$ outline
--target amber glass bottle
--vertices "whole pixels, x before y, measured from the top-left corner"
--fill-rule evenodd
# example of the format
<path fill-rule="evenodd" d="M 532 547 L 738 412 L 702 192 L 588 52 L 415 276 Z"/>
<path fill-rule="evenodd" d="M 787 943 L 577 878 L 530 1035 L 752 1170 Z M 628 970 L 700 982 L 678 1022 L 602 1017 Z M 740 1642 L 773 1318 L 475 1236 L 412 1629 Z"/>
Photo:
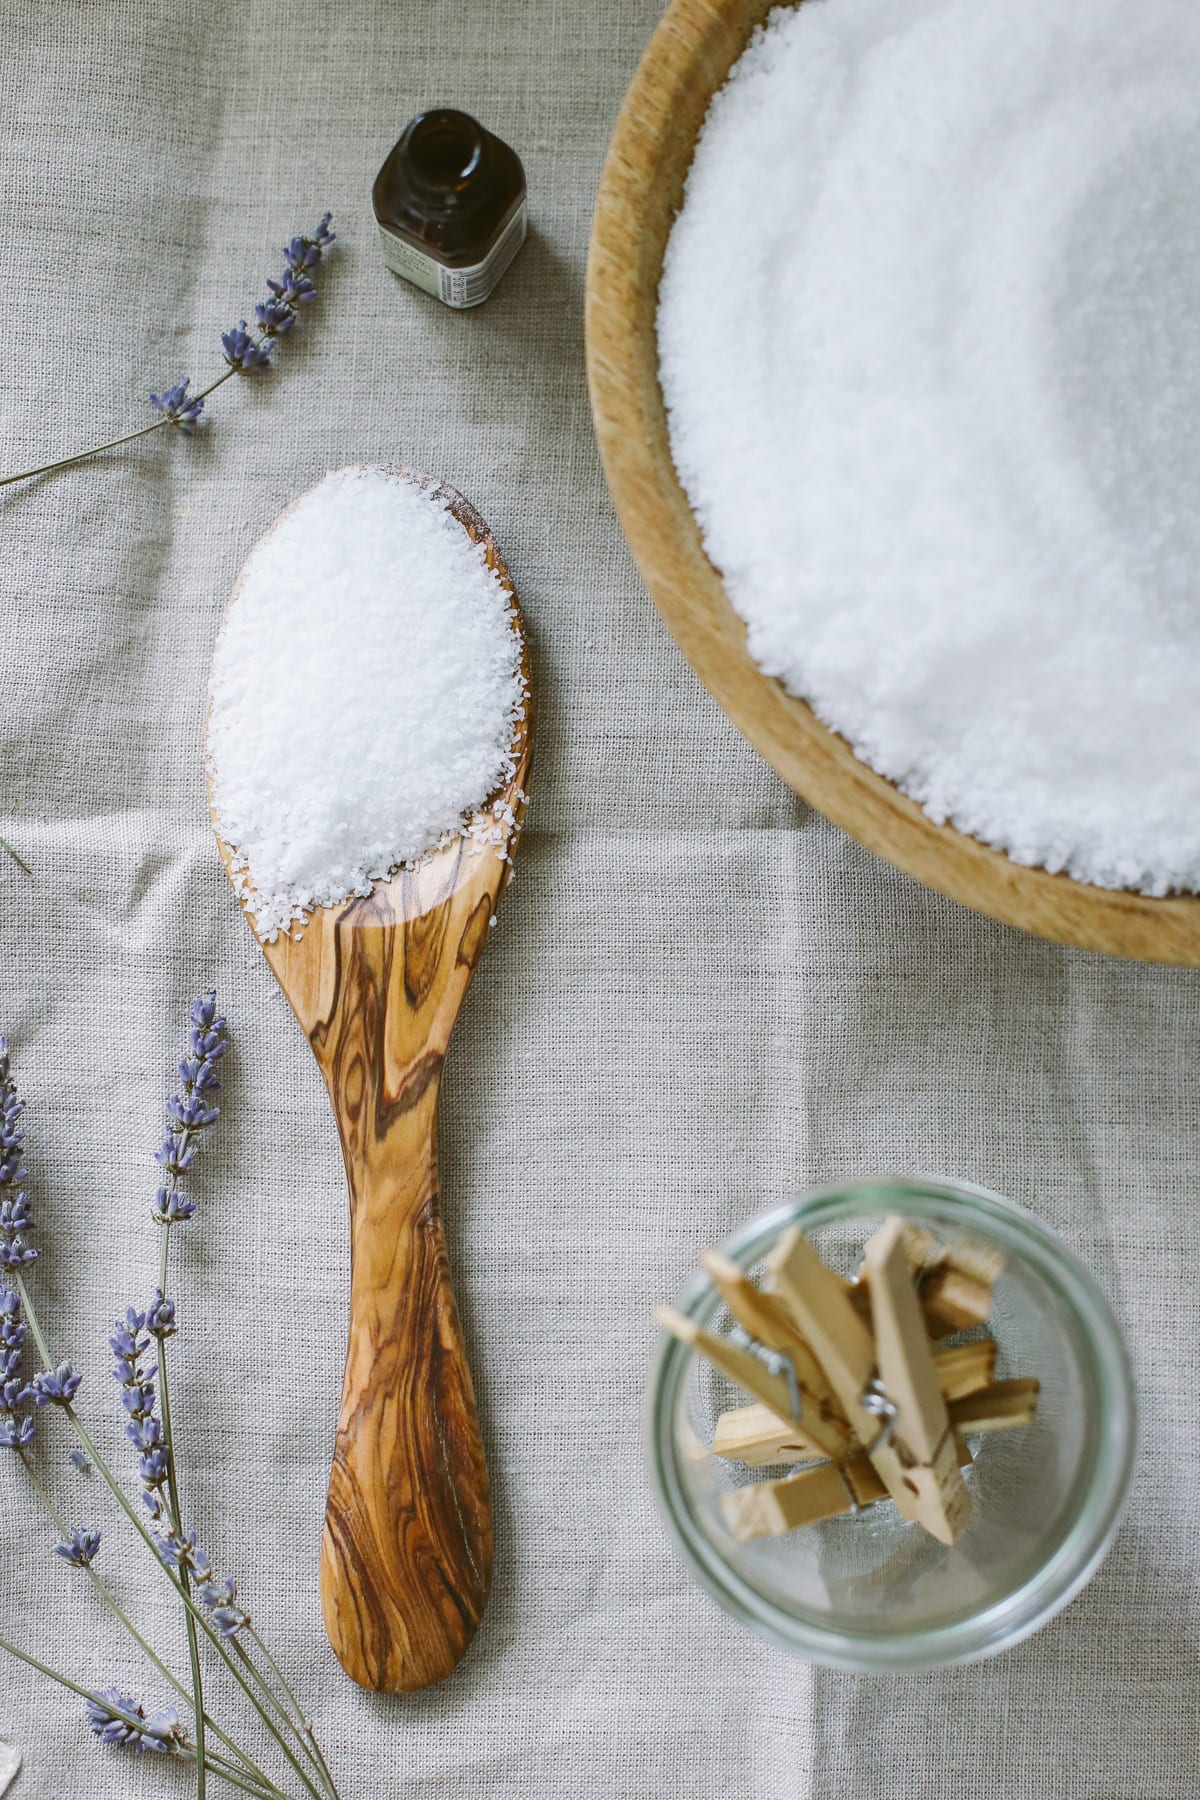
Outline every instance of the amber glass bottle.
<path fill-rule="evenodd" d="M 385 260 L 392 270 L 455 308 L 468 308 L 486 300 L 523 243 L 526 229 L 526 180 L 518 154 L 463 111 L 434 108 L 413 118 L 379 171 L 373 189 L 373 205 L 382 240 Z"/>

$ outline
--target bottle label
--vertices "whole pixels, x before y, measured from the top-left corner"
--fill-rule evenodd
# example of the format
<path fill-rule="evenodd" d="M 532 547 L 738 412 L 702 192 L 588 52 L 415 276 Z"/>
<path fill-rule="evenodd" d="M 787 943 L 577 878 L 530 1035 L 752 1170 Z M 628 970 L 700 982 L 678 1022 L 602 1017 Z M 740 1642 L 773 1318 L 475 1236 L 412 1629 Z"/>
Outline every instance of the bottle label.
<path fill-rule="evenodd" d="M 380 225 L 380 233 L 385 263 L 389 269 L 435 297 L 440 297 L 439 282 L 440 265 L 432 258 Z"/>
<path fill-rule="evenodd" d="M 381 226 L 380 231 L 385 262 L 391 270 L 455 309 L 466 309 L 479 304 L 488 298 L 524 242 L 527 228 L 527 202 L 524 198 L 485 259 L 477 264 L 462 268 L 448 268 Z"/>

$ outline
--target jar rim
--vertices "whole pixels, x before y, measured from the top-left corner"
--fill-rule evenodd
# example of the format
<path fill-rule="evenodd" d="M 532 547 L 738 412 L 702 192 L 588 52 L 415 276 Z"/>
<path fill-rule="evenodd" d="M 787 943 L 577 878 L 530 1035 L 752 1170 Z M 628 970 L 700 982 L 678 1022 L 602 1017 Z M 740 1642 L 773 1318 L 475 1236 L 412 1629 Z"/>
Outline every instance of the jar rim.
<path fill-rule="evenodd" d="M 1080 1331 L 1100 1395 L 1106 1427 L 1092 1446 L 1095 1466 L 1080 1511 L 1047 1557 L 1019 1585 L 979 1611 L 945 1623 L 886 1634 L 835 1626 L 776 1605 L 725 1559 L 696 1519 L 679 1476 L 673 1422 L 681 1389 L 695 1351 L 664 1332 L 652 1362 L 646 1409 L 646 1446 L 651 1478 L 660 1509 L 685 1560 L 707 1591 L 730 1615 L 779 1646 L 816 1662 L 863 1671 L 898 1672 L 969 1662 L 1005 1650 L 1041 1627 L 1082 1590 L 1104 1559 L 1119 1527 L 1132 1479 L 1136 1439 L 1136 1399 L 1128 1354 L 1113 1312 L 1091 1273 L 1060 1238 L 1033 1213 L 992 1191 L 967 1182 L 886 1173 L 807 1191 L 757 1216 L 721 1243 L 721 1250 L 746 1270 L 755 1265 L 784 1228 L 798 1223 L 806 1232 L 874 1213 L 920 1209 L 922 1217 L 951 1226 L 976 1225 L 1005 1247 L 1019 1254 L 1061 1295 Z M 703 1325 L 719 1310 L 721 1299 L 706 1272 L 695 1270 L 675 1303 L 678 1310 Z"/>

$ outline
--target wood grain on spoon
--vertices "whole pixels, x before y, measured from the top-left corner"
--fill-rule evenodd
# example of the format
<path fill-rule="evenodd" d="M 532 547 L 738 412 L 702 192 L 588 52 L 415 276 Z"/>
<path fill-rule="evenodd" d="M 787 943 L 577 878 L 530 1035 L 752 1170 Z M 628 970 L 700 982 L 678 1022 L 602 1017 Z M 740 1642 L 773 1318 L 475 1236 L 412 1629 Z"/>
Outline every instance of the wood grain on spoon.
<path fill-rule="evenodd" d="M 493 1553 L 490 1489 L 471 1376 L 448 1266 L 439 1206 L 437 1131 L 440 1084 L 451 1033 L 510 872 L 509 861 L 522 822 L 532 743 L 532 696 L 528 652 L 513 598 L 528 699 L 513 745 L 514 774 L 476 816 L 499 828 L 503 841 L 483 848 L 461 838 L 360 896 L 314 911 L 302 933 L 262 948 L 314 1051 L 330 1094 L 341 1140 L 350 1194 L 352 1253 L 348 1348 L 321 1558 L 321 1594 L 327 1633 L 343 1667 L 362 1686 L 383 1691 L 413 1690 L 438 1681 L 453 1669 L 471 1642 L 488 1599 Z M 460 494 L 441 486 L 452 511 L 511 594 L 512 582 L 485 523 Z M 441 485 L 415 471 L 392 472 L 429 487 Z M 222 856 L 232 877 L 233 857 L 217 831 Z"/>

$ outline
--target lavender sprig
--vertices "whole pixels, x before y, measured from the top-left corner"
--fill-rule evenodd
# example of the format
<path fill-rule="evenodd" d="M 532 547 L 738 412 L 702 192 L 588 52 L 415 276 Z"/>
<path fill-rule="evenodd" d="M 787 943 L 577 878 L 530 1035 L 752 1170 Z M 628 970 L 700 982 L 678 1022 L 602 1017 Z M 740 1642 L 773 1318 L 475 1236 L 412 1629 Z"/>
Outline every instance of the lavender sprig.
<path fill-rule="evenodd" d="M 200 423 L 208 395 L 233 376 L 251 373 L 268 367 L 276 342 L 291 331 L 302 307 L 317 297 L 313 274 L 336 239 L 330 225 L 332 215 L 326 211 L 313 233 L 293 238 L 283 252 L 285 267 L 283 275 L 267 282 L 270 297 L 255 307 L 257 326 L 252 332 L 244 320 L 220 336 L 226 369 L 198 393 L 191 392 L 191 377 L 148 398 L 158 416 L 152 423 L 92 447 L 0 479 L 0 487 L 74 465 L 168 426 L 183 436 L 191 435 Z"/>

